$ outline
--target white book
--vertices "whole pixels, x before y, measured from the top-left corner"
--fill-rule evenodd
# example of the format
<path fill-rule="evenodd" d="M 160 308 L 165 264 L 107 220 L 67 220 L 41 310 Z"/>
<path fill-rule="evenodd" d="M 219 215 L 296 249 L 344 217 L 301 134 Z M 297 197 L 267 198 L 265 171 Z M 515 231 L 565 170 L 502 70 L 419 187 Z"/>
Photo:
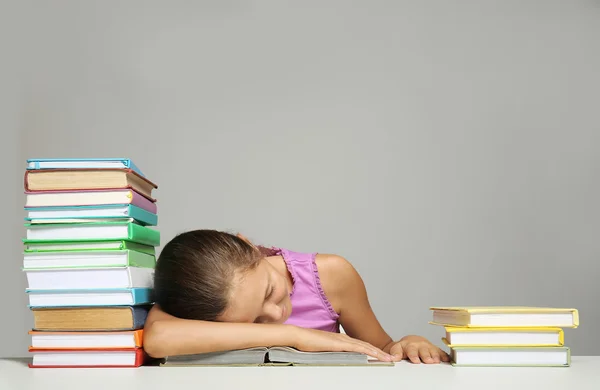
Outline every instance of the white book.
<path fill-rule="evenodd" d="M 111 218 L 119 217 L 123 218 L 127 218 L 131 209 L 129 206 L 116 206 L 110 207 L 103 208 L 98 208 L 86 207 L 88 208 L 75 207 L 71 208 L 67 207 L 60 209 L 30 209 L 27 214 L 27 218 L 32 219 L 49 219 L 54 218 L 58 219 L 67 218 L 71 218 L 78 219 L 84 217 L 94 217 L 98 218 L 102 217 Z"/>
<path fill-rule="evenodd" d="M 546 366 L 567 367 L 571 365 L 570 349 L 567 347 L 468 347 L 453 347 L 451 351 L 452 364 L 456 366 Z"/>
<path fill-rule="evenodd" d="M 443 340 L 446 344 L 452 347 L 459 346 L 562 346 L 564 342 L 564 331 L 560 328 L 545 327 L 533 328 L 528 327 L 524 328 L 458 328 L 446 327 L 446 336 Z"/>
<path fill-rule="evenodd" d="M 96 191 L 76 192 L 34 192 L 26 194 L 25 207 L 41 207 L 64 206 L 93 205 L 118 204 L 131 204 L 136 197 L 134 191 L 130 190 L 94 190 Z"/>
<path fill-rule="evenodd" d="M 142 362 L 139 348 L 139 350 L 123 351 L 51 351 L 35 350 L 32 361 L 31 367 L 51 367 L 62 366 L 68 367 L 115 366 L 133 367 L 138 365 Z"/>
<path fill-rule="evenodd" d="M 134 223 L 139 224 L 132 218 L 37 218 L 28 220 L 28 223 L 36 225 L 47 224 L 64 224 L 87 223 L 97 223 L 101 222 L 110 223 L 119 222 L 130 223 Z"/>
<path fill-rule="evenodd" d="M 75 242 L 53 243 L 46 243 L 48 242 L 41 243 L 29 242 L 25 243 L 26 250 L 33 251 L 75 251 L 80 250 L 115 249 L 119 249 L 123 248 L 123 241 L 103 242 L 97 241 L 99 242 Z"/>
<path fill-rule="evenodd" d="M 431 324 L 440 325 L 451 327 L 555 327 L 562 328 L 567 327 L 574 328 L 578 327 L 579 323 L 578 310 L 573 308 L 534 307 L 520 306 L 473 306 L 467 307 L 432 307 L 429 309 L 433 312 Z"/>
<path fill-rule="evenodd" d="M 27 227 L 26 236 L 27 240 L 54 240 L 77 239 L 123 239 L 129 237 L 129 225 L 125 224 L 96 224 L 92 223 L 86 224 L 69 224 L 31 225 Z"/>
<path fill-rule="evenodd" d="M 154 268 L 130 267 L 115 267 L 113 268 L 79 269 L 47 269 L 25 270 L 29 289 L 34 290 L 73 289 L 99 289 L 122 288 L 152 288 Z"/>
<path fill-rule="evenodd" d="M 155 267 L 155 257 L 151 255 L 135 251 L 123 250 L 113 251 L 85 251 L 79 252 L 75 251 L 65 252 L 24 252 L 23 269 L 62 268 L 93 267 L 126 266 Z"/>
<path fill-rule="evenodd" d="M 137 346 L 136 333 L 139 338 L 140 333 L 135 331 L 115 332 L 56 332 L 31 332 L 31 348 L 49 348 L 47 349 L 57 348 L 134 348 Z"/>
<path fill-rule="evenodd" d="M 27 165 L 27 169 L 116 169 L 133 168 L 138 171 L 138 168 L 132 163 L 130 159 L 120 158 L 92 158 L 80 159 L 74 158 L 64 159 L 29 159 Z"/>

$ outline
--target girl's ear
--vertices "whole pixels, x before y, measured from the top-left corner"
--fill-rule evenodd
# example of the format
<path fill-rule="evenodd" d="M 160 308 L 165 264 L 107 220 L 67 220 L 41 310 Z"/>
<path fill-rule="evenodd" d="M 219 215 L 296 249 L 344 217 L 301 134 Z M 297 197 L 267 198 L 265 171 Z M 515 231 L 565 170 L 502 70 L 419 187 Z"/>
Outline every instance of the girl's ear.
<path fill-rule="evenodd" d="M 237 236 L 238 237 L 245 241 L 246 242 L 254 247 L 254 244 L 246 237 L 240 233 L 238 233 Z"/>

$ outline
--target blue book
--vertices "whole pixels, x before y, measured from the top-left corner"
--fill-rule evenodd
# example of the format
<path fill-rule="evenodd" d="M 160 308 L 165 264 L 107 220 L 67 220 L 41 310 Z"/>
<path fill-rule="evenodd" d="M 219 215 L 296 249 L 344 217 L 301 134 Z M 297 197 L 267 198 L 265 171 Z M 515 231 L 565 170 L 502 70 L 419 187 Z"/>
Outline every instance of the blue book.
<path fill-rule="evenodd" d="M 124 168 L 131 169 L 141 176 L 144 176 L 140 169 L 128 158 L 54 158 L 42 159 L 39 158 L 35 159 L 27 159 L 27 170 L 46 169 L 82 169 L 115 168 L 120 169 Z"/>
<path fill-rule="evenodd" d="M 158 222 L 158 215 L 131 204 L 118 204 L 116 205 L 101 205 L 79 206 L 60 206 L 34 207 L 24 208 L 28 213 L 24 220 L 34 223 L 65 223 L 71 220 L 90 220 L 123 219 L 132 218 L 140 224 L 147 226 L 157 226 Z"/>
<path fill-rule="evenodd" d="M 58 289 L 46 290 L 37 290 L 25 289 L 28 295 L 30 308 L 70 307 L 123 306 L 134 306 L 145 305 L 153 303 L 153 290 L 149 288 L 126 288 L 122 289 L 95 289 L 85 290 L 81 289 L 73 290 Z"/>

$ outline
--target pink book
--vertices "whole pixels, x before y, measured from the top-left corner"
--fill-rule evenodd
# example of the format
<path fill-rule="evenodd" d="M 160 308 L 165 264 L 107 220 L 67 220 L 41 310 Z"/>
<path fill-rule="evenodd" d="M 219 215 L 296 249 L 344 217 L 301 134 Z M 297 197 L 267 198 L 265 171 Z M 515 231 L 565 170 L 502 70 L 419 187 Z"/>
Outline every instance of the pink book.
<path fill-rule="evenodd" d="M 88 190 L 66 191 L 25 191 L 26 199 L 25 208 L 46 207 L 62 207 L 85 206 L 93 206 L 123 204 L 130 204 L 141 208 L 152 213 L 157 214 L 157 206 L 154 198 L 144 196 L 133 189 L 109 189 L 105 190 Z"/>

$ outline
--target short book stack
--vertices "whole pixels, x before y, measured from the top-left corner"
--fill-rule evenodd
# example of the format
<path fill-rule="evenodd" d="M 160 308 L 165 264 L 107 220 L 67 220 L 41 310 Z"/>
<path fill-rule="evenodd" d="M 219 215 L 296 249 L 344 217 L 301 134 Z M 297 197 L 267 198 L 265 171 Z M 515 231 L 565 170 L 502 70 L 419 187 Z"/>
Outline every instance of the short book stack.
<path fill-rule="evenodd" d="M 24 179 L 26 206 L 23 270 L 27 277 L 29 307 L 33 314 L 34 320 L 29 351 L 33 354 L 32 367 L 140 367 L 148 358 L 143 349 L 143 328 L 152 300 L 153 275 L 156 259 L 155 249 L 160 243 L 160 232 L 154 228 L 158 223 L 156 199 L 152 197 L 152 191 L 157 188 L 129 158 L 113 159 L 29 159 Z"/>
<path fill-rule="evenodd" d="M 571 363 L 570 348 L 564 345 L 564 328 L 576 328 L 579 324 L 578 309 L 537 307 L 431 307 L 433 318 L 431 324 L 444 326 L 446 333 L 442 340 L 450 348 L 451 362 L 453 366 L 510 366 L 569 367 Z"/>

